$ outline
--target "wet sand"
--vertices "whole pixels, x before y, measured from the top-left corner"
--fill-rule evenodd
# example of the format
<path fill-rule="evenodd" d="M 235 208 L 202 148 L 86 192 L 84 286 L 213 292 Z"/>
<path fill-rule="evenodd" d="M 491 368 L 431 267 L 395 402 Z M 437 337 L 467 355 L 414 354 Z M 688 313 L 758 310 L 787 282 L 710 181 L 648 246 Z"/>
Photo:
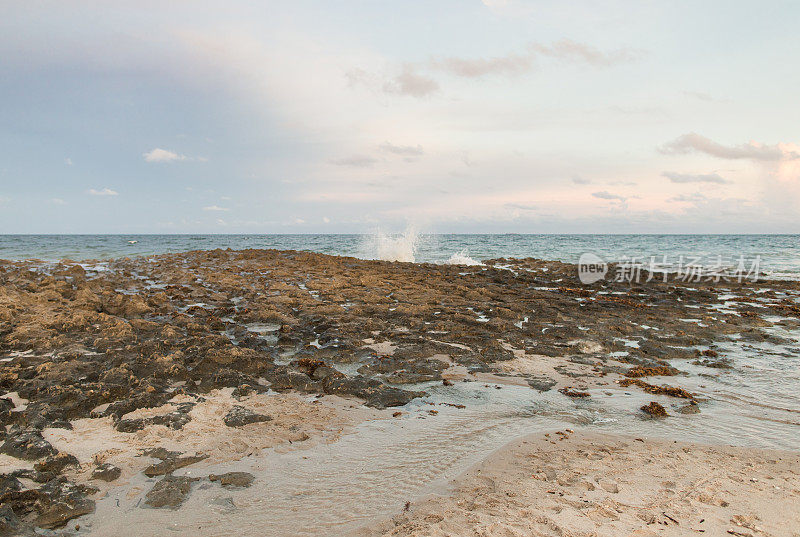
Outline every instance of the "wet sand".
<path fill-rule="evenodd" d="M 800 536 L 800 453 L 740 448 L 577 432 L 562 431 L 529 435 L 504 447 L 453 482 L 453 492 L 409 504 L 403 511 L 378 527 L 363 528 L 362 536 L 504 536 L 556 536 L 639 537 L 703 535 L 764 536 Z"/>

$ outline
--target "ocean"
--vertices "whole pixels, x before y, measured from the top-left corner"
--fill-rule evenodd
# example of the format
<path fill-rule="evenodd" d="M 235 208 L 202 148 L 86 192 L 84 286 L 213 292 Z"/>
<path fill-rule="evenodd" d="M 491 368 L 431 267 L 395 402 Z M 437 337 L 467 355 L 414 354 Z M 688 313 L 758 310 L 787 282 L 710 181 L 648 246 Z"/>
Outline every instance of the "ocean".
<path fill-rule="evenodd" d="M 503 257 L 530 257 L 576 263 L 582 253 L 591 252 L 609 263 L 633 259 L 645 263 L 652 259 L 669 267 L 691 262 L 704 266 L 735 266 L 743 258 L 749 268 L 757 261 L 759 270 L 776 278 L 800 279 L 800 235 L 596 235 L 584 234 L 556 235 L 534 234 L 421 234 L 408 230 L 398 234 L 374 233 L 370 234 L 200 235 L 0 235 L 0 260 L 38 259 L 49 261 L 68 259 L 79 261 L 153 255 L 194 250 L 266 248 L 271 249 L 312 251 L 326 254 L 395 261 L 472 264 L 487 259 Z"/>

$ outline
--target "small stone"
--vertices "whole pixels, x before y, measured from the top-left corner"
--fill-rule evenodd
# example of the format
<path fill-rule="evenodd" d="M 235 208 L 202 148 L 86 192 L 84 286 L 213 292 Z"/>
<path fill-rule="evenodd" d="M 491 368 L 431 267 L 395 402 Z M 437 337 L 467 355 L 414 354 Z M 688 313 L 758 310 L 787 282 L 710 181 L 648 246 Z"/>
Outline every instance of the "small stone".
<path fill-rule="evenodd" d="M 109 463 L 104 463 L 97 466 L 94 470 L 91 476 L 91 479 L 97 479 L 108 482 L 113 481 L 120 477 L 122 470 L 119 468 Z"/>
<path fill-rule="evenodd" d="M 191 492 L 192 483 L 200 478 L 192 478 L 184 476 L 176 477 L 178 476 L 167 475 L 155 484 L 151 490 L 145 495 L 145 504 L 155 508 L 164 508 L 175 509 L 179 508 Z"/>
<path fill-rule="evenodd" d="M 149 477 L 154 477 L 160 475 L 170 474 L 177 469 L 190 465 L 203 460 L 209 456 L 205 455 L 195 455 L 193 456 L 170 458 L 165 459 L 158 463 L 149 466 L 142 472 Z"/>
<path fill-rule="evenodd" d="M 230 427 L 239 427 L 250 424 L 269 421 L 273 420 L 271 416 L 256 413 L 251 410 L 235 404 L 225 416 L 223 420 L 226 425 Z"/>
<path fill-rule="evenodd" d="M 56 502 L 44 508 L 35 521 L 35 525 L 40 527 L 49 529 L 61 527 L 71 519 L 94 512 L 95 504 L 92 500 L 86 498 L 83 498 L 72 501 L 62 501 Z"/>
<path fill-rule="evenodd" d="M 252 474 L 245 472 L 229 472 L 227 473 L 218 475 L 214 474 L 209 475 L 209 480 L 213 482 L 219 481 L 220 485 L 226 488 L 245 488 L 250 486 L 254 482 L 254 477 Z"/>
<path fill-rule="evenodd" d="M 21 535 L 22 525 L 12 509 L 8 506 L 0 506 L 0 535 L 6 535 L 10 536 L 15 535 Z"/>
<path fill-rule="evenodd" d="M 78 459 L 74 456 L 66 453 L 58 453 L 57 455 L 49 457 L 43 461 L 36 462 L 34 465 L 34 469 L 39 472 L 45 473 L 47 472 L 56 474 L 61 473 L 66 466 L 77 466 L 79 463 Z"/>
<path fill-rule="evenodd" d="M 14 491 L 19 491 L 22 487 L 21 483 L 15 476 L 6 474 L 0 474 L 0 497 L 7 492 Z"/>
<path fill-rule="evenodd" d="M 700 413 L 699 405 L 695 401 L 691 401 L 690 403 L 680 408 L 678 411 L 683 414 L 695 414 Z"/>

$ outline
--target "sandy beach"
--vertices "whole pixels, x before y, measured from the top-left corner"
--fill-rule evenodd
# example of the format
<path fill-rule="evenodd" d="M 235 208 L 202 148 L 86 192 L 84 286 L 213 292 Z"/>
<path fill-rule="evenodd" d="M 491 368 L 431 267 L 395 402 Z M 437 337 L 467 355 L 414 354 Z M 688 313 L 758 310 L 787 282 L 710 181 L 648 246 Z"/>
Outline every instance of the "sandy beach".
<path fill-rule="evenodd" d="M 726 447 L 561 430 L 549 433 L 531 435 L 505 446 L 453 482 L 453 492 L 445 496 L 435 496 L 414 504 L 377 529 L 363 534 L 390 536 L 594 536 L 603 537 L 632 536 L 643 537 L 700 535 L 769 536 L 800 536 L 800 454 L 791 452 Z"/>

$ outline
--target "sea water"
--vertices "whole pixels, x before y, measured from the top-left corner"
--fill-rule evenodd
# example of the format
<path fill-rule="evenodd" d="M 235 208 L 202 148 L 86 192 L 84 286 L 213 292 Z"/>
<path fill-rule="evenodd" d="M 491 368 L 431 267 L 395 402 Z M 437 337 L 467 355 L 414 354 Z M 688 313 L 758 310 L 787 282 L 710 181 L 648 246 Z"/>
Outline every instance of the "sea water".
<path fill-rule="evenodd" d="M 673 266 L 695 260 L 698 265 L 710 266 L 720 262 L 726 266 L 735 266 L 739 259 L 746 259 L 748 269 L 757 258 L 759 270 L 778 278 L 800 279 L 800 235 L 559 235 L 527 234 L 424 234 L 410 228 L 401 233 L 378 232 L 356 235 L 334 234 L 256 235 L 0 235 L 0 259 L 82 260 L 154 255 L 194 250 L 266 248 L 273 249 L 311 251 L 320 253 L 391 261 L 472 264 L 488 259 L 503 257 L 530 257 L 576 263 L 582 253 L 592 252 L 608 262 L 635 259 L 646 264 L 651 260 Z"/>

